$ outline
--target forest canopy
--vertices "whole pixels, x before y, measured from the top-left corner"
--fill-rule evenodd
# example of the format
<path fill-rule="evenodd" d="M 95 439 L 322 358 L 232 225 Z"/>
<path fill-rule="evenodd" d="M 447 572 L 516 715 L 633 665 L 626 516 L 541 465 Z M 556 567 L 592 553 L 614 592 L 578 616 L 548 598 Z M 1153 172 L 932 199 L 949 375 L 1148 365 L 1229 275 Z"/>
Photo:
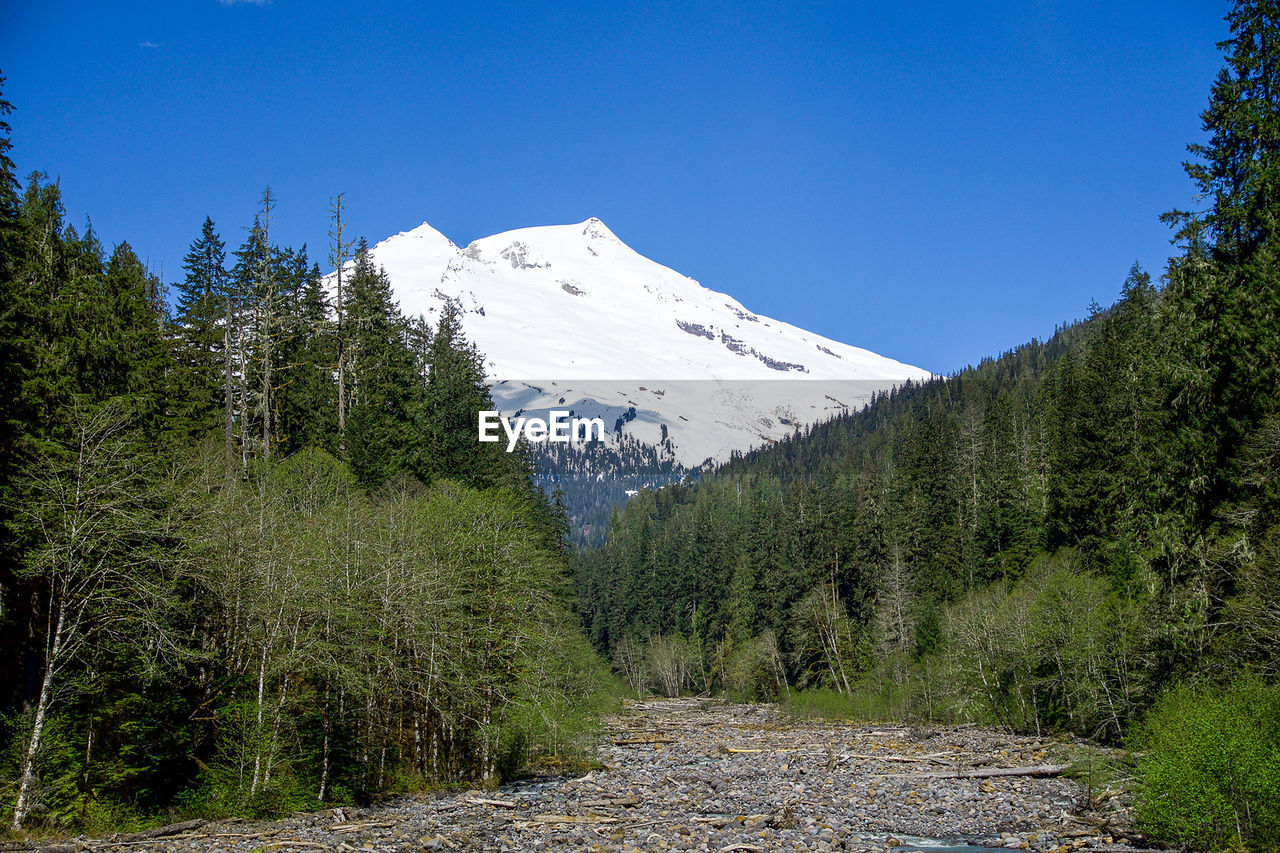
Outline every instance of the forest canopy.
<path fill-rule="evenodd" d="M 576 571 L 582 615 L 591 640 L 635 688 L 665 693 L 719 691 L 746 698 L 788 698 L 798 689 L 834 693 L 844 713 L 874 718 L 986 722 L 1017 731 L 1065 731 L 1121 744 L 1146 727 L 1145 743 L 1173 744 L 1178 737 L 1149 730 L 1174 720 L 1196 690 L 1211 691 L 1227 725 L 1257 735 L 1247 754 L 1264 754 L 1278 735 L 1273 709 L 1280 700 L 1280 188 L 1280 22 L 1271 3 L 1239 2 L 1228 18 L 1232 37 L 1220 46 L 1227 57 L 1202 116 L 1207 141 L 1191 146 L 1187 170 L 1206 209 L 1168 213 L 1178 247 L 1158 283 L 1136 264 L 1126 273 L 1117 304 L 977 366 L 880 395 L 862 411 L 822 423 L 723 465 L 698 483 L 641 493 L 616 516 L 605 545 L 579 555 Z M 1261 804 L 1280 793 L 1274 761 L 1252 794 L 1220 790 L 1212 796 L 1236 806 L 1239 827 L 1215 815 L 1215 828 L 1191 832 L 1177 815 L 1146 811 L 1158 831 L 1217 845 L 1280 840 Z M 1185 781 L 1186 766 L 1160 767 L 1166 780 Z M 1186 802 L 1205 802 L 1209 791 L 1187 785 Z"/>
<path fill-rule="evenodd" d="M 7 123 L 0 138 L 0 524 L 0 796 L 10 827 L 115 826 L 165 812 L 216 814 L 271 813 L 460 780 L 493 781 L 540 755 L 579 753 L 601 686 L 599 665 L 572 616 L 562 514 L 537 490 L 524 457 L 474 442 L 475 412 L 492 407 L 479 356 L 450 309 L 434 325 L 402 316 L 365 243 L 349 240 L 341 196 L 334 200 L 328 260 L 338 272 L 326 281 L 307 251 L 274 244 L 277 199 L 267 189 L 242 245 L 229 254 L 212 220 L 201 223 L 170 292 L 124 242 L 108 252 L 91 229 L 66 224 L 59 185 L 36 173 L 23 186 L 14 177 Z"/>

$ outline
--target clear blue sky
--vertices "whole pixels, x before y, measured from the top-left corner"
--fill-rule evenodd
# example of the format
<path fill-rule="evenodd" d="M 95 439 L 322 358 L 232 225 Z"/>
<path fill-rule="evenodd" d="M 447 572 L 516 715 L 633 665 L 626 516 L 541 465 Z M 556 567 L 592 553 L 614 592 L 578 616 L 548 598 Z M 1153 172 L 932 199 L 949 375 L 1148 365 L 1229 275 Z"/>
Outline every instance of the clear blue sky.
<path fill-rule="evenodd" d="M 329 196 L 345 192 L 354 228 L 373 242 L 427 220 L 459 244 L 509 228 L 601 218 L 632 247 L 764 313 L 932 370 L 947 373 L 1084 315 L 1091 298 L 1109 305 L 1134 259 L 1158 274 L 1171 250 L 1159 212 L 1194 204 L 1182 167 L 1185 144 L 1201 137 L 1199 115 L 1218 67 L 1228 4 L 1209 0 L 799 3 L 680 2 L 492 3 L 172 0 L 166 3 L 11 0 L 0 5 L 0 69 L 7 75 L 17 167 L 59 176 L 71 222 L 89 217 L 108 246 L 125 238 L 170 280 L 208 213 L 232 249 L 241 239 L 267 183 L 279 198 L 275 236 L 323 258 Z"/>

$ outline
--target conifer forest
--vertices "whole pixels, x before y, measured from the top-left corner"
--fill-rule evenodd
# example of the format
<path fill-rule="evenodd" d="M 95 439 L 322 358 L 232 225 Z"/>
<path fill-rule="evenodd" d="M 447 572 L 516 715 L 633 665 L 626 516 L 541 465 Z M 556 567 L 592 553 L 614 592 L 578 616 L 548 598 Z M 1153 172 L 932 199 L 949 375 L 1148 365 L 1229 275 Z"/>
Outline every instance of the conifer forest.
<path fill-rule="evenodd" d="M 111 250 L 64 221 L 59 187 L 38 173 L 19 185 L 6 156 L 0 190 L 3 225 L 3 422 L 0 506 L 4 525 L 0 635 L 0 771 L 11 828 L 111 822 L 115 813 L 178 809 L 247 814 L 351 800 L 448 781 L 496 779 L 532 757 L 577 751 L 601 682 L 599 664 L 573 619 L 561 514 L 534 486 L 524 458 L 474 441 L 476 411 L 491 406 L 478 356 L 449 312 L 432 328 L 400 316 L 386 278 L 348 234 L 340 196 L 334 199 L 328 261 L 338 271 L 329 293 L 308 250 L 277 246 L 270 237 L 276 202 L 268 189 L 242 245 L 229 253 L 213 221 L 198 225 L 179 280 L 165 287 L 124 242 Z"/>
<path fill-rule="evenodd" d="M 693 484 L 640 493 L 615 517 L 606 544 L 578 556 L 576 574 L 584 627 L 632 688 L 668 694 L 709 691 L 756 699 L 781 699 L 872 719 L 981 721 L 1015 731 L 1057 731 L 1150 750 L 1148 821 L 1161 832 L 1206 847 L 1280 842 L 1280 262 L 1280 84 L 1277 68 L 1280 22 L 1274 4 L 1241 2 L 1229 17 L 1233 35 L 1203 118 L 1209 142 L 1191 146 L 1186 170 L 1206 207 L 1164 214 L 1180 247 L 1157 282 L 1136 264 L 1124 277 L 1121 300 L 1057 331 L 948 377 L 898 387 L 856 414 L 819 424 L 775 445 L 741 455 Z M 1232 799 L 1253 804 L 1252 817 L 1236 825 Z M 1194 771 L 1166 751 L 1188 743 Z M 1201 775 L 1229 780 L 1200 789 L 1189 781 Z M 1218 829 L 1191 829 L 1195 812 Z"/>
<path fill-rule="evenodd" d="M 567 450 L 539 454 L 476 441 L 476 412 L 493 408 L 483 362 L 455 309 L 428 321 L 401 315 L 390 282 L 334 195 L 327 231 L 310 246 L 280 246 L 273 232 L 287 205 L 266 188 L 239 223 L 194 222 L 182 271 L 164 281 L 124 242 L 104 247 L 92 228 L 67 222 L 60 183 L 43 174 L 16 175 L 8 116 L 23 106 L 0 99 L 0 812 L 11 835 L 147 825 L 194 815 L 271 816 L 454 785 L 497 785 L 535 764 L 587 768 L 600 717 L 620 695 L 710 695 L 847 719 L 989 726 L 1012 733 L 1081 738 L 1130 751 L 1139 822 L 1153 842 L 1203 850 L 1275 850 L 1280 841 L 1280 9 L 1271 0 L 1238 0 L 1187 170 L 1199 207 L 1164 213 L 1175 248 L 1164 270 L 1117 269 L 1121 299 L 1038 339 L 955 373 L 881 392 L 866 406 L 668 485 L 618 499 L 631 479 L 593 483 L 592 534 L 570 543 L 563 505 L 540 464 L 571 471 L 589 457 Z M 642 446 L 588 452 L 660 466 Z"/>

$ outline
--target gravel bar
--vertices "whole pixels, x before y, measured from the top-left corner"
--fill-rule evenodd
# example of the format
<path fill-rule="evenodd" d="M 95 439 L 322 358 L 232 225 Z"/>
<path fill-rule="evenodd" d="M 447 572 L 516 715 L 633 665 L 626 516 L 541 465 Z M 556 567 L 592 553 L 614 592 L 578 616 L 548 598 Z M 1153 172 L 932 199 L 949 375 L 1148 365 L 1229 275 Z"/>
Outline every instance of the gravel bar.
<path fill-rule="evenodd" d="M 223 821 L 184 825 L 173 834 L 154 838 L 70 839 L 36 848 L 51 853 L 92 850 L 138 853 L 247 853 L 323 851 L 395 853 L 430 851 L 750 851 L 779 850 L 830 851 L 949 850 L 966 853 L 974 846 L 1061 853 L 1130 852 L 1127 812 L 1115 798 L 1095 812 L 1081 812 L 1082 792 L 1076 783 L 1057 774 L 1050 757 L 1051 741 L 974 727 L 877 726 L 793 718 L 768 704 L 736 705 L 705 699 L 682 698 L 628 702 L 620 715 L 609 717 L 598 753 L 599 768 L 583 776 L 525 780 L 491 792 L 478 790 L 399 799 L 365 809 L 330 809 L 270 822 Z M 996 775 L 1000 771 L 1044 768 L 1045 775 Z"/>

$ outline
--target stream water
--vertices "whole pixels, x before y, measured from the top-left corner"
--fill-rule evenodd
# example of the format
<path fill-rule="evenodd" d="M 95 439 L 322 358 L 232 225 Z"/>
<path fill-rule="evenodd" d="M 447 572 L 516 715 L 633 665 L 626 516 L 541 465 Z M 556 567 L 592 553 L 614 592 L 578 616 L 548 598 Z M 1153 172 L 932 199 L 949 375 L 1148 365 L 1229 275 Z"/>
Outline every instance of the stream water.
<path fill-rule="evenodd" d="M 860 838 L 878 844 L 886 844 L 891 837 L 899 842 L 895 849 L 899 851 L 915 851 L 919 853 L 990 853 L 997 848 L 972 844 L 962 839 L 944 839 L 905 835 L 892 835 L 868 833 L 857 833 Z"/>

